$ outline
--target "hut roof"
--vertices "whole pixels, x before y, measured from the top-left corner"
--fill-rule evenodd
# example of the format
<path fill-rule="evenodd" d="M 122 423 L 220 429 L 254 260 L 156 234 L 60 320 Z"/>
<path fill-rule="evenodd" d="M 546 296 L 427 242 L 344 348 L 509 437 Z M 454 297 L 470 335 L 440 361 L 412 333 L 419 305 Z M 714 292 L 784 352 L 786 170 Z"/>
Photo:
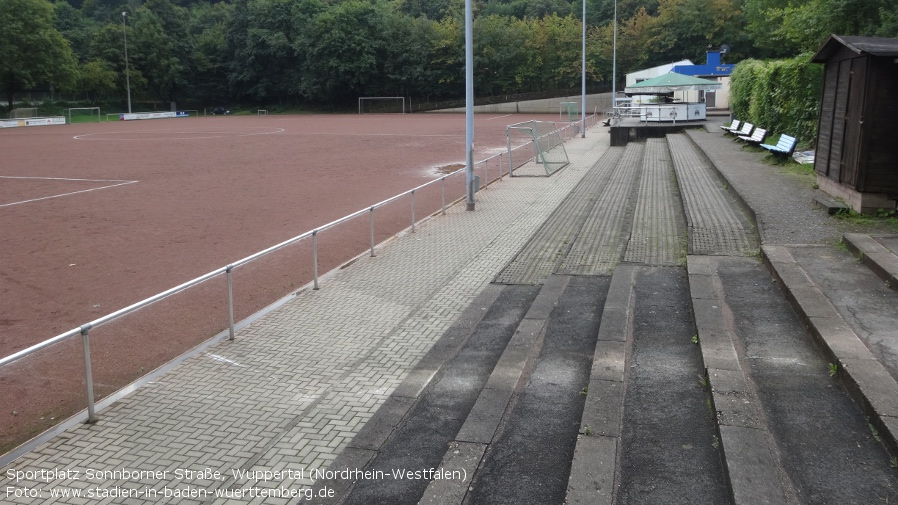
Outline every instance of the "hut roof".
<path fill-rule="evenodd" d="M 876 56 L 893 57 L 898 56 L 898 39 L 893 38 L 850 36 L 844 36 L 832 34 L 821 46 L 817 53 L 812 57 L 811 61 L 815 63 L 825 63 L 837 51 L 842 47 L 846 47 L 857 54 L 860 55 L 866 54 Z"/>

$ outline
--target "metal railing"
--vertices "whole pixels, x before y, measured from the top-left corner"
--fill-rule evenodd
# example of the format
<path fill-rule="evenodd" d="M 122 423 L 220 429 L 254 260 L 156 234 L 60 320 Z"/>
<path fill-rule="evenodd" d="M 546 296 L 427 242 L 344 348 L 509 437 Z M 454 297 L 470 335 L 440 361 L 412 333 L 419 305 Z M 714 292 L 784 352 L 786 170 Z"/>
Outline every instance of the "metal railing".
<path fill-rule="evenodd" d="M 234 269 L 293 244 L 311 238 L 312 242 L 313 289 L 319 289 L 318 261 L 318 237 L 321 233 L 365 214 L 369 214 L 370 256 L 375 258 L 375 237 L 374 216 L 375 210 L 403 198 L 410 198 L 411 212 L 410 232 L 415 233 L 416 223 L 415 193 L 439 183 L 441 194 L 440 210 L 430 215 L 444 215 L 447 207 L 446 194 L 446 179 L 466 172 L 462 168 L 336 220 L 294 237 L 150 297 L 65 332 L 8 356 L 0 359 L 0 368 L 74 336 L 81 334 L 85 368 L 88 423 L 96 422 L 93 373 L 91 364 L 90 331 L 100 326 L 146 307 L 223 274 L 227 276 L 228 308 L 228 340 L 234 340 L 235 334 L 233 284 L 232 280 Z M 503 171 L 503 157 L 512 155 L 502 152 L 474 164 L 474 171 L 482 170 L 485 184 L 481 184 L 480 190 L 509 174 L 508 170 Z M 572 124 L 560 129 L 565 140 L 571 138 L 579 132 Z M 496 175 L 493 180 L 489 180 L 490 166 L 496 163 Z M 594 125 L 598 120 L 592 119 L 589 125 Z M 525 148 L 526 144 L 515 149 Z"/>

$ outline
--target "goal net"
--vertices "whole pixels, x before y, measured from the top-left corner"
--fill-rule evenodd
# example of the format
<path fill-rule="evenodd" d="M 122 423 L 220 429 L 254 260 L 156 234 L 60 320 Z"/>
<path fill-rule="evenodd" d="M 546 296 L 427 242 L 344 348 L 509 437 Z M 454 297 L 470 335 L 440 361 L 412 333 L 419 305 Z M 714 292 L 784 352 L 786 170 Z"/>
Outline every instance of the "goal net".
<path fill-rule="evenodd" d="M 71 108 L 67 109 L 67 122 L 71 124 L 72 123 L 99 122 L 101 121 L 101 113 L 99 107 L 85 107 L 81 108 Z"/>
<path fill-rule="evenodd" d="M 406 113 L 406 102 L 404 97 L 359 97 L 358 101 L 359 107 L 359 114 L 370 113 Z"/>
<path fill-rule="evenodd" d="M 560 102 L 560 112 L 559 117 L 560 121 L 566 122 L 570 122 L 579 120 L 578 102 Z"/>
<path fill-rule="evenodd" d="M 37 108 L 15 108 L 10 111 L 9 119 L 14 119 L 33 118 L 37 117 Z"/>
<path fill-rule="evenodd" d="M 532 158 L 536 164 L 542 165 L 546 175 L 550 175 L 569 164 L 569 159 L 564 146 L 562 135 L 554 122 L 532 120 L 507 126 L 507 143 L 509 159 L 513 158 L 514 146 L 528 141 L 532 143 Z"/>

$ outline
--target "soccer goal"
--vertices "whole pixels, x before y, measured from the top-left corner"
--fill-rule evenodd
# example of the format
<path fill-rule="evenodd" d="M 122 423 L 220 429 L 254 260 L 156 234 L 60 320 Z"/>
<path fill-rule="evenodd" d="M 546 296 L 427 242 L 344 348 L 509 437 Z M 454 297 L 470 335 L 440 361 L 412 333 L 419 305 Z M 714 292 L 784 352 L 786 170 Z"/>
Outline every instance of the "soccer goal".
<path fill-rule="evenodd" d="M 406 101 L 404 97 L 358 97 L 359 110 L 359 114 L 370 113 L 406 113 Z"/>
<path fill-rule="evenodd" d="M 522 140 L 531 142 L 533 150 L 533 159 L 536 164 L 541 164 L 547 177 L 569 164 L 569 159 L 559 130 L 554 122 L 532 120 L 507 126 L 506 132 L 508 153 L 510 162 L 515 157 L 512 153 L 514 144 L 520 144 Z"/>
<path fill-rule="evenodd" d="M 37 108 L 15 108 L 10 111 L 9 119 L 37 118 Z"/>
<path fill-rule="evenodd" d="M 559 120 L 563 122 L 570 122 L 579 120 L 578 102 L 561 102 L 560 107 Z"/>
<path fill-rule="evenodd" d="M 74 123 L 97 122 L 101 122 L 101 112 L 99 107 L 84 107 L 80 108 L 71 108 L 67 109 L 67 122 L 70 124 Z"/>
<path fill-rule="evenodd" d="M 257 115 L 260 116 L 266 116 L 268 115 L 268 111 L 265 109 L 258 109 L 257 111 Z"/>

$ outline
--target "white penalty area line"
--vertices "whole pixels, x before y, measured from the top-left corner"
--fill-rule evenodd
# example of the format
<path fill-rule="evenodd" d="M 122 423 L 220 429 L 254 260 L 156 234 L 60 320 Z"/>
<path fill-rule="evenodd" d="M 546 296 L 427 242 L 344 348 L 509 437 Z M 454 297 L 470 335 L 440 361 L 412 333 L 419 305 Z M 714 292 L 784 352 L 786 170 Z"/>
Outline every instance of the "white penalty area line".
<path fill-rule="evenodd" d="M 487 118 L 487 120 L 492 120 L 499 119 L 512 116 L 514 114 L 506 114 L 506 115 L 491 117 L 492 118 Z"/>
<path fill-rule="evenodd" d="M 105 140 L 128 141 L 161 140 L 188 140 L 222 138 L 231 138 L 278 134 L 286 132 L 284 128 L 278 128 L 271 131 L 266 131 L 254 133 L 246 133 L 238 131 L 174 131 L 152 130 L 144 130 L 109 132 L 84 134 L 73 136 L 73 139 L 80 140 Z M 137 138 L 114 138 L 113 135 L 132 135 L 135 134 L 147 134 L 149 135 Z M 247 127 L 250 128 L 267 128 L 265 127 Z M 100 138 L 91 138 L 96 136 L 104 136 Z M 182 135 L 180 136 L 164 136 L 166 135 Z"/>
<path fill-rule="evenodd" d="M 71 181 L 80 182 L 112 182 L 117 183 L 104 186 L 71 192 L 26 200 L 4 204 L 0 204 L 0 208 L 12 206 L 27 203 L 56 198 L 105 189 L 136 183 L 140 181 L 134 180 L 107 180 L 68 178 L 40 177 L 14 176 L 0 176 L 0 179 L 26 179 L 49 180 Z"/>

